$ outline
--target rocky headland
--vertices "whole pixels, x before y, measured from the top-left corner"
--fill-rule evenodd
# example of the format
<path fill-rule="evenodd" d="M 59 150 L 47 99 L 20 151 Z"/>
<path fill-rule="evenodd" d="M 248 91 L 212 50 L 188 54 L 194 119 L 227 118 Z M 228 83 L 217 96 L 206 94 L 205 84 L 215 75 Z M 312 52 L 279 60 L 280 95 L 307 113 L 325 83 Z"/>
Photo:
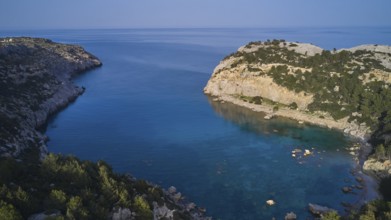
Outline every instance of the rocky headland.
<path fill-rule="evenodd" d="M 266 113 L 265 119 L 280 116 L 294 119 L 301 123 L 309 123 L 340 130 L 374 146 L 374 150 L 362 150 L 364 159 L 370 158 L 364 162 L 363 169 L 381 179 L 391 176 L 391 90 L 391 47 L 380 45 L 363 45 L 353 48 L 328 51 L 311 44 L 292 42 L 287 42 L 283 40 L 269 40 L 265 42 L 251 42 L 223 59 L 214 71 L 204 90 L 205 94 L 210 95 L 214 101 L 229 102 L 258 111 Z"/>
<path fill-rule="evenodd" d="M 46 39 L 28 38 L 5 38 L 0 40 L 0 116 L 1 120 L 0 129 L 0 155 L 3 157 L 17 157 L 27 149 L 37 149 L 44 154 L 48 152 L 45 145 L 46 137 L 41 133 L 37 129 L 46 123 L 47 117 L 64 107 L 82 93 L 84 89 L 73 84 L 71 78 L 77 74 L 102 65 L 102 63 L 96 57 L 89 53 L 79 46 L 72 45 L 58 44 Z"/>
<path fill-rule="evenodd" d="M 143 180 L 138 180 L 128 175 L 117 174 L 113 172 L 110 166 L 101 161 L 94 163 L 87 161 L 80 161 L 76 157 L 48 154 L 45 143 L 48 138 L 37 129 L 44 127 L 49 116 L 65 107 L 83 93 L 84 88 L 74 85 L 71 77 L 102 65 L 100 60 L 79 46 L 55 43 L 48 39 L 21 37 L 16 38 L 0 38 L 0 219 L 44 219 L 48 218 L 63 219 L 210 219 L 204 216 L 205 209 L 200 208 L 193 203 L 186 202 L 183 196 L 173 187 L 167 190 Z"/>
<path fill-rule="evenodd" d="M 297 120 L 299 124 L 308 123 L 339 130 L 358 139 L 361 144 L 355 145 L 351 153 L 357 161 L 357 168 L 353 172 L 357 173 L 357 178 L 362 179 L 361 170 L 372 175 L 380 181 L 380 190 L 385 198 L 389 197 L 389 188 L 391 172 L 391 73 L 391 47 L 380 45 L 362 45 L 354 48 L 329 51 L 308 43 L 287 42 L 283 40 L 269 40 L 265 42 L 251 42 L 224 58 L 215 69 L 204 90 L 205 94 L 209 95 L 214 102 L 228 102 L 267 114 L 264 119 L 270 119 L 277 116 L 285 117 Z M 369 185 L 373 184 L 372 180 L 366 179 Z"/>

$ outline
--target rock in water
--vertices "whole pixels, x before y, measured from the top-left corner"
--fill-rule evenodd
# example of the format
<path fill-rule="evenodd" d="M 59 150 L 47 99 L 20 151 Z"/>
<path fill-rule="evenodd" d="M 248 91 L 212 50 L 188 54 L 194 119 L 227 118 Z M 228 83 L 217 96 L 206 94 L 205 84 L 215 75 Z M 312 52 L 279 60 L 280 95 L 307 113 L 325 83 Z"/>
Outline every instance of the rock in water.
<path fill-rule="evenodd" d="M 292 212 L 288 212 L 290 213 L 287 213 L 284 219 L 287 220 L 296 220 L 297 218 L 296 214 Z"/>
<path fill-rule="evenodd" d="M 352 192 L 352 188 L 350 187 L 343 187 L 342 190 L 344 193 L 348 193 Z"/>
<path fill-rule="evenodd" d="M 275 201 L 273 200 L 267 200 L 266 203 L 270 206 L 271 206 L 275 205 Z"/>
<path fill-rule="evenodd" d="M 325 206 L 323 206 L 315 204 L 309 203 L 309 209 L 312 214 L 319 216 L 329 212 L 336 211 L 332 209 Z"/>

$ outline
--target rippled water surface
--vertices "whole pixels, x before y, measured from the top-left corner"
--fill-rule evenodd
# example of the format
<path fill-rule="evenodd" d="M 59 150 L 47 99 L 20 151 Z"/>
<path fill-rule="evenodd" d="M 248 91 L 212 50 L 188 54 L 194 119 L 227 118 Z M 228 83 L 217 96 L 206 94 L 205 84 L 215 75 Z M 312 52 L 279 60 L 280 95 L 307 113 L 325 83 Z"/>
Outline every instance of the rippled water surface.
<path fill-rule="evenodd" d="M 50 137 L 49 148 L 51 152 L 75 155 L 83 159 L 108 161 L 116 171 L 130 173 L 138 178 L 145 178 L 164 187 L 175 186 L 190 200 L 207 209 L 208 214 L 221 219 L 282 219 L 286 212 L 294 211 L 300 219 L 308 216 L 307 207 L 309 202 L 321 204 L 343 211 L 342 202 L 355 202 L 361 197 L 363 191 L 355 189 L 353 194 L 344 194 L 340 187 L 358 184 L 349 172 L 355 165 L 345 148 L 352 142 L 339 132 L 308 125 L 302 125 L 287 119 L 264 120 L 263 115 L 228 103 L 215 103 L 201 92 L 214 68 L 222 58 L 248 42 L 273 38 L 312 43 L 328 49 L 347 47 L 366 43 L 391 44 L 391 34 L 388 28 L 358 28 L 270 29 L 145 29 L 123 30 L 8 31 L 0 31 L 1 36 L 22 35 L 45 37 L 61 42 L 80 44 L 101 59 L 104 65 L 75 79 L 76 83 L 87 88 L 86 92 L 74 103 L 51 120 L 46 133 Z M 308 149 L 315 153 L 311 156 L 292 158 L 291 153 L 295 148 Z M 270 207 L 264 202 L 271 198 L 278 204 Z"/>

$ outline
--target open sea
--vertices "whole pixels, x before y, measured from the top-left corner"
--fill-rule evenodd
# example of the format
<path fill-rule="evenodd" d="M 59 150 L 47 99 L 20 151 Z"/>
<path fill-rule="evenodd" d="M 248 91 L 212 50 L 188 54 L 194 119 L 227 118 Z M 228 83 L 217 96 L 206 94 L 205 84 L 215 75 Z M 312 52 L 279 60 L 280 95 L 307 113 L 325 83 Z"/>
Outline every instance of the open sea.
<path fill-rule="evenodd" d="M 218 219 L 283 219 L 287 212 L 295 212 L 300 220 L 311 216 L 308 211 L 308 203 L 315 203 L 333 208 L 343 214 L 344 208 L 341 203 L 354 203 L 372 195 L 365 195 L 365 190 L 354 189 L 353 193 L 343 194 L 341 187 L 358 184 L 350 171 L 357 166 L 346 148 L 355 142 L 340 132 L 306 124 L 301 125 L 294 121 L 281 118 L 265 121 L 262 114 L 227 103 L 216 103 L 203 94 L 203 89 L 211 75 L 214 68 L 224 57 L 251 41 L 278 39 L 311 43 L 329 50 L 350 47 L 362 44 L 391 44 L 391 27 L 364 28 L 352 27 L 347 28 L 270 28 L 248 29 L 119 29 L 97 30 L 30 30 L 10 31 L 0 30 L 0 36 L 28 36 L 49 38 L 57 42 L 79 44 L 102 60 L 104 66 L 74 78 L 75 83 L 86 88 L 86 92 L 67 108 L 52 118 L 49 123 L 46 132 L 50 139 L 48 146 L 50 152 L 74 155 L 82 159 L 107 161 L 118 172 L 129 173 L 138 178 L 143 178 L 167 188 L 172 185 L 189 200 L 206 209 L 208 215 Z M 291 151 L 297 148 L 314 151 L 313 156 L 292 158 Z M 277 204 L 271 207 L 265 203 L 272 198 Z"/>

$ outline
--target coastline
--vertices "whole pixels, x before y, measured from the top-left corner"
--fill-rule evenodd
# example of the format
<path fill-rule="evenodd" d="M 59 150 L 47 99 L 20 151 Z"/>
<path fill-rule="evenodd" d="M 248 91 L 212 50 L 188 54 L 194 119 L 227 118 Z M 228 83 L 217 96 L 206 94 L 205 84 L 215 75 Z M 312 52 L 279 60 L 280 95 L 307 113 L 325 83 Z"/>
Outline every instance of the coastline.
<path fill-rule="evenodd" d="M 263 112 L 271 116 L 278 116 L 292 119 L 298 121 L 298 123 L 306 122 L 307 123 L 331 129 L 335 129 L 339 130 L 348 135 L 358 139 L 366 143 L 369 137 L 368 128 L 364 127 L 360 128 L 361 127 L 347 122 L 344 120 L 336 121 L 332 119 L 326 118 L 320 118 L 316 115 L 311 115 L 302 111 L 285 108 L 281 108 L 277 111 L 273 111 L 273 105 L 263 104 L 255 104 L 247 102 L 241 100 L 228 95 L 221 95 L 217 96 L 206 93 L 206 95 L 211 96 L 214 101 L 221 101 L 230 102 L 236 105 L 248 108 L 254 111 L 259 112 Z"/>
<path fill-rule="evenodd" d="M 363 164 L 368 157 L 372 149 L 372 145 L 368 144 L 369 134 L 363 135 L 363 132 L 346 132 L 347 126 L 350 126 L 348 131 L 352 131 L 351 124 L 343 121 L 337 121 L 330 119 L 322 119 L 315 115 L 310 115 L 302 111 L 285 108 L 281 108 L 277 111 L 273 111 L 274 106 L 265 104 L 257 104 L 246 102 L 228 95 L 215 96 L 207 93 L 204 93 L 211 98 L 211 101 L 220 102 L 229 102 L 236 105 L 247 108 L 256 112 L 262 112 L 271 117 L 266 119 L 268 120 L 275 116 L 287 118 L 297 121 L 298 124 L 307 123 L 314 125 L 331 129 L 335 129 L 343 133 L 353 139 L 359 147 L 351 148 L 347 148 L 356 164 L 351 168 L 351 173 L 356 179 L 358 184 L 362 184 L 362 188 L 359 194 L 358 200 L 352 204 L 349 204 L 346 208 L 347 211 L 356 210 L 369 201 L 381 198 L 380 192 L 378 190 L 379 180 L 376 176 L 369 172 L 365 172 L 363 168 Z M 359 178 L 362 181 L 358 181 Z"/>
<path fill-rule="evenodd" d="M 50 153 L 45 145 L 48 138 L 44 132 L 51 117 L 66 108 L 84 92 L 85 88 L 74 84 L 73 77 L 103 65 L 98 58 L 76 45 L 56 43 L 48 39 L 24 37 L 0 38 L 0 59 L 0 77 L 0 86 L 3 90 L 0 95 L 0 99 L 4 105 L 0 105 L 0 184 L 4 193 L 0 194 L 0 216 L 4 217 L 4 213 L 10 213 L 16 219 L 42 219 L 47 218 L 94 219 L 105 216 L 111 219 L 134 219 L 138 217 L 142 219 L 162 219 L 180 217 L 187 219 L 212 219 L 204 216 L 206 210 L 187 200 L 175 188 L 166 190 L 159 186 L 146 181 L 122 174 L 115 173 L 109 165 L 102 161 L 94 162 L 86 160 L 80 160 L 76 157 Z M 23 202 L 13 197 L 13 193 L 23 193 Z M 53 197 L 54 193 L 61 196 L 61 203 Z M 37 205 L 31 209 L 31 200 Z"/>

